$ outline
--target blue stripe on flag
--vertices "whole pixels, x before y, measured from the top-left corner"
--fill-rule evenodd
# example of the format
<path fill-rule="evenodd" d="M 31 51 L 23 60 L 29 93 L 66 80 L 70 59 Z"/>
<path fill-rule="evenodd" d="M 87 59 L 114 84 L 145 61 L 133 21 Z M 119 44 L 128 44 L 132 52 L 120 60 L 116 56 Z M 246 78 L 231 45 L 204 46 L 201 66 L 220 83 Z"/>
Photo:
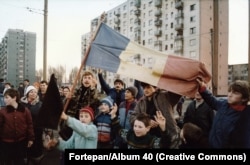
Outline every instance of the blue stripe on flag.
<path fill-rule="evenodd" d="M 120 64 L 120 60 L 119 55 L 120 57 L 121 52 L 125 50 L 127 46 L 130 41 L 129 39 L 123 36 L 119 33 L 115 31 L 108 26 L 106 24 L 102 23 L 94 41 L 92 42 L 89 54 L 86 63 L 86 65 L 103 69 L 112 72 L 116 73 Z"/>

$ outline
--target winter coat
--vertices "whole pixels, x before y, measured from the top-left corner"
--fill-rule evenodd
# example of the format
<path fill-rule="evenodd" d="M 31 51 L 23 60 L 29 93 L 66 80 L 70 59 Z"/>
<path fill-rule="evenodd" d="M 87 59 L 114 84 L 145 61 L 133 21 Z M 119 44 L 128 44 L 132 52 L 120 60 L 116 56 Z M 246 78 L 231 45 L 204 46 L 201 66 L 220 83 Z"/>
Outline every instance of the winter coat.
<path fill-rule="evenodd" d="M 98 137 L 97 128 L 93 123 L 87 124 L 83 123 L 77 119 L 76 119 L 72 117 L 68 116 L 68 120 L 66 121 L 67 125 L 73 129 L 73 133 L 71 137 L 66 141 L 62 139 L 59 139 L 59 144 L 58 142 L 57 148 L 62 151 L 63 151 L 66 149 L 96 149 L 97 147 L 97 139 Z"/>

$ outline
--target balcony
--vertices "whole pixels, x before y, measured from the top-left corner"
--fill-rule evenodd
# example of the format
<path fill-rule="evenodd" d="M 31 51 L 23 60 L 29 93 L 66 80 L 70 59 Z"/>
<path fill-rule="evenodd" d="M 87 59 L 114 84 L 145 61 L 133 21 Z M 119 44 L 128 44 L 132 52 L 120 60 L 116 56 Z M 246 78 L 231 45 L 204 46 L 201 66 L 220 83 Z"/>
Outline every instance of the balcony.
<path fill-rule="evenodd" d="M 160 40 L 156 41 L 154 41 L 154 46 L 162 46 L 162 41 Z"/>
<path fill-rule="evenodd" d="M 155 12 L 155 16 L 158 17 L 159 17 L 163 14 L 162 13 L 161 9 L 157 9 Z"/>
<path fill-rule="evenodd" d="M 176 19 L 184 18 L 184 15 L 181 11 L 179 14 L 178 12 L 175 16 L 175 20 Z"/>
<path fill-rule="evenodd" d="M 120 11 L 115 11 L 114 14 L 115 16 L 120 17 Z"/>
<path fill-rule="evenodd" d="M 136 9 L 134 12 L 135 15 L 138 16 L 141 14 L 141 10 L 140 9 Z"/>
<path fill-rule="evenodd" d="M 135 24 L 140 25 L 141 24 L 141 20 L 139 18 L 135 18 L 134 22 Z"/>
<path fill-rule="evenodd" d="M 181 1 L 179 1 L 175 3 L 175 8 L 180 10 L 183 9 L 183 2 Z"/>
<path fill-rule="evenodd" d="M 114 23 L 116 24 L 120 24 L 120 19 L 118 18 L 114 18 Z"/>
<path fill-rule="evenodd" d="M 175 25 L 175 30 L 178 31 L 183 30 L 183 23 L 180 23 Z"/>
<path fill-rule="evenodd" d="M 141 37 L 139 36 L 135 36 L 134 39 L 134 41 L 140 43 Z"/>
<path fill-rule="evenodd" d="M 162 24 L 162 20 L 161 19 L 157 19 L 154 21 L 156 27 L 157 26 L 161 26 Z"/>
<path fill-rule="evenodd" d="M 140 8 L 141 4 L 141 0 L 135 0 L 134 2 L 134 6 L 138 8 Z"/>
<path fill-rule="evenodd" d="M 177 54 L 183 54 L 183 46 L 177 46 L 174 48 L 174 52 Z"/>
<path fill-rule="evenodd" d="M 155 7 L 162 7 L 162 0 L 155 0 L 155 4 L 154 2 Z"/>
<path fill-rule="evenodd" d="M 141 31 L 141 27 L 139 26 L 138 26 L 134 28 L 134 32 L 136 33 Z"/>
<path fill-rule="evenodd" d="M 183 40 L 183 36 L 177 36 L 173 39 L 176 41 L 178 41 Z"/>
<path fill-rule="evenodd" d="M 156 30 L 154 33 L 154 35 L 158 37 L 162 35 L 162 31 L 160 30 Z"/>

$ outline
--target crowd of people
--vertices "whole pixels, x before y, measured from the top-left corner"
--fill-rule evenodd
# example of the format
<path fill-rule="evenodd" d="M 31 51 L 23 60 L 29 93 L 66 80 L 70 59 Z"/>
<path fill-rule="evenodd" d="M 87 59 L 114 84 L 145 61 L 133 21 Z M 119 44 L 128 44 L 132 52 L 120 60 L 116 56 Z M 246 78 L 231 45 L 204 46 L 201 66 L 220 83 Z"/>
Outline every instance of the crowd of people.
<path fill-rule="evenodd" d="M 161 89 L 148 83 L 135 80 L 133 86 L 125 87 L 125 83 L 120 79 L 116 79 L 112 85 L 105 82 L 99 70 L 97 78 L 91 71 L 85 70 L 82 74 L 81 81 L 81 86 L 73 91 L 70 86 L 59 87 L 62 103 L 66 106 L 65 111 L 62 112 L 58 130 L 49 130 L 58 132 L 58 136 L 49 136 L 48 129 L 37 126 L 36 122 L 48 85 L 48 81 L 42 81 L 37 84 L 31 84 L 27 78 L 21 83 L 17 89 L 13 88 L 10 83 L 1 81 L 0 92 L 4 97 L 0 112 L 0 164 L 11 164 L 11 162 L 16 165 L 28 163 L 29 164 L 39 164 L 44 155 L 44 150 L 48 150 L 55 149 L 61 152 L 60 160 L 63 165 L 64 161 L 64 149 L 151 149 L 155 148 L 172 149 L 209 148 L 250 148 L 250 107 L 248 104 L 250 95 L 249 82 L 238 79 L 229 86 L 227 98 L 223 99 L 218 99 L 207 89 L 207 84 L 200 79 L 197 79 L 197 93 L 184 111 L 182 105 L 185 101 L 185 97 L 175 93 Z M 100 98 L 97 88 L 98 82 L 105 93 L 105 96 Z M 183 117 L 175 118 L 175 111 L 177 111 L 179 116 L 184 115 Z M 27 158 L 27 162 L 23 161 Z"/>

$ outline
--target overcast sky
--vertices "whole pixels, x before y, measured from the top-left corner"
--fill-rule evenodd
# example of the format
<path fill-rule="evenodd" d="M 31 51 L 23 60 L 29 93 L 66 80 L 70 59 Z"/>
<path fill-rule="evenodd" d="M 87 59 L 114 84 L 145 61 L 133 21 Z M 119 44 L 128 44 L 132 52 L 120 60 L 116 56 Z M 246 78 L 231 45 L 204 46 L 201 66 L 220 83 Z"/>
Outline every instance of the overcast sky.
<path fill-rule="evenodd" d="M 60 65 L 66 66 L 67 72 L 75 66 L 79 67 L 81 63 L 80 57 L 81 53 L 81 35 L 90 32 L 90 20 L 126 1 L 127 0 L 48 0 L 48 25 L 47 56 L 47 66 L 51 66 L 56 67 Z M 36 63 L 37 69 L 41 69 L 43 65 L 43 18 L 44 0 L 0 0 L 0 18 L 1 22 L 0 27 L 0 39 L 3 38 L 9 28 L 14 29 L 21 29 L 28 31 L 35 32 L 37 35 L 37 59 Z M 229 60 L 229 64 L 234 64 L 247 63 L 248 59 L 248 14 L 248 0 L 230 0 L 229 7 Z"/>

